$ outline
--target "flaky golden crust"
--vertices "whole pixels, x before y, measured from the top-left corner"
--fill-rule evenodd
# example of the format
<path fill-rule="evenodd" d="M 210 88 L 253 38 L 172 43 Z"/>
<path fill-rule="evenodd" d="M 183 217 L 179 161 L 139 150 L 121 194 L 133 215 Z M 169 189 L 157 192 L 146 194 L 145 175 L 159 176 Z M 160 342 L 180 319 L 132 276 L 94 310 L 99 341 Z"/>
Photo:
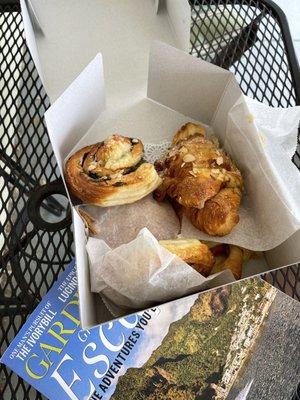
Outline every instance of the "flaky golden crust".
<path fill-rule="evenodd" d="M 252 258 L 256 257 L 256 253 L 250 250 L 233 245 L 224 244 L 220 243 L 208 242 L 203 242 L 207 245 L 215 257 L 215 264 L 211 270 L 211 274 L 213 274 L 229 269 L 237 280 L 241 278 L 242 276 L 244 265 Z"/>
<path fill-rule="evenodd" d="M 211 273 L 212 267 L 210 265 L 200 264 L 190 264 L 191 267 L 202 275 L 206 277 L 207 277 L 212 274 Z"/>
<path fill-rule="evenodd" d="M 113 135 L 103 142 L 84 147 L 71 156 L 67 161 L 65 167 L 65 178 L 69 189 L 72 194 L 83 202 L 98 205 L 102 207 L 126 204 L 134 202 L 142 198 L 157 188 L 161 182 L 161 180 L 152 164 L 143 161 L 143 146 L 140 140 L 136 139 L 132 139 L 118 135 Z"/>
<path fill-rule="evenodd" d="M 243 266 L 246 261 L 244 251 L 246 252 L 249 250 L 245 250 L 237 246 L 229 245 L 229 253 L 227 257 L 221 256 L 217 257 L 216 263 L 213 268 L 211 272 L 214 273 L 220 272 L 229 269 L 237 280 L 241 278 L 243 270 Z"/>
<path fill-rule="evenodd" d="M 188 123 L 181 128 L 174 137 L 173 146 L 162 160 L 158 160 L 156 166 L 163 179 L 161 186 L 154 192 L 157 200 L 162 201 L 167 195 L 183 207 L 185 213 L 197 228 L 209 234 L 222 236 L 228 234 L 239 221 L 238 210 L 240 203 L 243 180 L 240 172 L 226 153 L 220 149 L 215 141 L 206 138 L 204 129 L 196 124 Z"/>
<path fill-rule="evenodd" d="M 205 232 L 210 235 L 224 236 L 230 233 L 233 228 L 239 221 L 238 211 L 241 199 L 241 195 L 237 189 L 224 188 L 211 199 L 207 201 L 202 209 L 190 208 L 185 207 L 183 210 L 185 214 L 194 226 L 200 230 Z"/>
<path fill-rule="evenodd" d="M 205 130 L 202 126 L 191 123 L 186 123 L 188 124 L 183 125 L 180 130 L 176 133 L 172 141 L 173 146 L 184 140 L 185 140 L 193 136 L 201 136 L 205 137 Z"/>
<path fill-rule="evenodd" d="M 208 246 L 195 239 L 176 239 L 172 240 L 162 240 L 158 243 L 172 253 L 177 255 L 184 261 L 189 264 L 200 273 L 205 271 L 205 274 L 208 274 L 214 264 L 214 257 L 210 250 L 209 250 Z"/>

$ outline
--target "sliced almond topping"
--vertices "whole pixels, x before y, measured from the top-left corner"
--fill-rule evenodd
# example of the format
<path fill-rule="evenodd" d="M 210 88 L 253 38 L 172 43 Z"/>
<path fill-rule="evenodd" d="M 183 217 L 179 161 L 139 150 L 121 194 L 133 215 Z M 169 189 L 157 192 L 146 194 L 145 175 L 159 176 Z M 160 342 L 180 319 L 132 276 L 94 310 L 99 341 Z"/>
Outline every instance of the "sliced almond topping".
<path fill-rule="evenodd" d="M 196 160 L 195 156 L 191 154 L 187 154 L 183 157 L 183 161 L 186 162 L 192 162 Z"/>
<path fill-rule="evenodd" d="M 221 165 L 223 162 L 223 157 L 217 157 L 216 161 L 217 165 Z"/>

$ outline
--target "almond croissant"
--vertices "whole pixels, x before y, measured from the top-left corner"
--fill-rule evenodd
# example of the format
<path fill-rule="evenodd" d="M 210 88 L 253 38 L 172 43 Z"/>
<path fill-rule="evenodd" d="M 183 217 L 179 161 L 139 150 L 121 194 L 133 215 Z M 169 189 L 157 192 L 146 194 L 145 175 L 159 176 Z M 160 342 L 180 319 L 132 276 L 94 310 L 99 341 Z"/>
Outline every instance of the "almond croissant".
<path fill-rule="evenodd" d="M 155 192 L 156 199 L 162 201 L 167 195 L 181 206 L 183 211 L 195 227 L 211 235 L 223 236 L 230 233 L 239 220 L 238 211 L 241 199 L 241 192 L 243 181 L 241 174 L 229 156 L 213 141 L 206 138 L 204 128 L 192 123 L 186 123 L 174 136 L 171 148 L 163 159 L 156 162 L 156 169 L 160 172 L 163 182 Z"/>

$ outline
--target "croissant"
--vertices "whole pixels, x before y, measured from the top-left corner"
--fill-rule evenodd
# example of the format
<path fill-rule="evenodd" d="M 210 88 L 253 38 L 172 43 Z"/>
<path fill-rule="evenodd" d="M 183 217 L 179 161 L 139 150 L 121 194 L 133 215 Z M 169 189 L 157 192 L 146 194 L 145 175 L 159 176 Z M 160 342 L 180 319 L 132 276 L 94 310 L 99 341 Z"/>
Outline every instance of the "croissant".
<path fill-rule="evenodd" d="M 239 221 L 238 211 L 241 198 L 241 193 L 238 189 L 224 188 L 219 191 L 213 198 L 207 201 L 202 209 L 194 208 L 185 208 L 184 212 L 194 226 L 210 235 L 223 236 L 229 233 Z"/>
<path fill-rule="evenodd" d="M 205 131 L 203 127 L 192 123 L 186 123 L 174 136 L 171 148 L 163 159 L 157 161 L 155 165 L 163 179 L 162 183 L 155 193 L 155 199 L 161 201 L 167 196 L 177 202 L 195 227 L 211 235 L 223 236 L 230 233 L 239 220 L 238 212 L 241 199 L 241 192 L 243 184 L 242 175 L 228 155 L 218 147 L 218 143 L 205 137 Z"/>
<path fill-rule="evenodd" d="M 65 177 L 67 185 L 71 193 L 82 201 L 88 203 L 105 207 L 110 206 L 132 203 L 142 198 L 150 193 L 160 185 L 161 179 L 155 169 L 154 165 L 144 161 L 144 150 L 142 142 L 138 139 L 133 139 L 118 135 L 112 135 L 104 141 L 82 148 L 70 157 L 67 161 L 65 167 Z"/>

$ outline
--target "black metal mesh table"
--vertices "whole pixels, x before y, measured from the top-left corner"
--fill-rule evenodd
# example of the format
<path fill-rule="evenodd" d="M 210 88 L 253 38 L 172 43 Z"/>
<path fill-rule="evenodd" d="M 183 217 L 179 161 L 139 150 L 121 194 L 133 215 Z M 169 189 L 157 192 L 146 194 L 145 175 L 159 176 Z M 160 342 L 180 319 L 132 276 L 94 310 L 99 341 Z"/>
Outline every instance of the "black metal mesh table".
<path fill-rule="evenodd" d="M 0 0 L 0 206 L 0 312 L 1 318 L 0 333 L 1 353 L 5 350 L 29 314 L 73 257 L 70 215 L 44 122 L 43 115 L 49 105 L 49 101 L 40 81 L 25 42 L 19 3 L 15 0 Z M 292 106 L 300 103 L 300 90 L 299 71 L 285 17 L 279 9 L 268 1 L 236 0 L 190 1 L 192 12 L 191 41 L 191 54 L 231 70 L 235 75 L 244 93 L 273 106 Z M 0 399 L 42 399 L 41 395 L 6 368 L 0 365 Z M 292 266 L 266 275 L 265 279 L 295 298 L 300 299 L 300 266 Z M 294 162 L 299 166 L 300 158 L 299 153 L 294 155 Z"/>

